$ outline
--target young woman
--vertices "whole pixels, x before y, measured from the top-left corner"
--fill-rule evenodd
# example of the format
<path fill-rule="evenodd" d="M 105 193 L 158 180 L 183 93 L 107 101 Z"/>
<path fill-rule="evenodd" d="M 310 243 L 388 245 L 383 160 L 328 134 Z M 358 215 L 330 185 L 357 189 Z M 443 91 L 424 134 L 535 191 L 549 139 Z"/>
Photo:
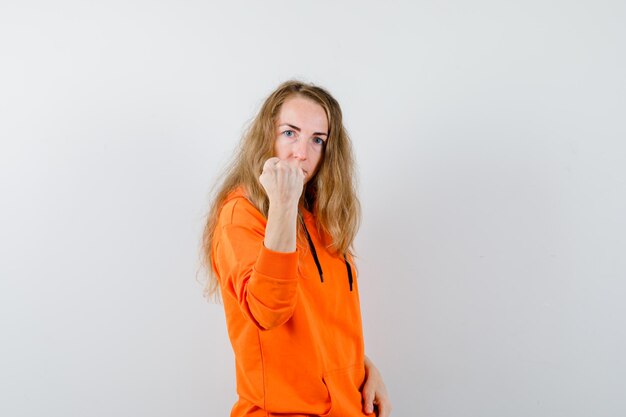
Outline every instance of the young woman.
<path fill-rule="evenodd" d="M 351 248 L 358 228 L 360 212 L 354 185 L 354 163 L 350 140 L 343 126 L 340 105 L 325 89 L 293 80 L 282 84 L 268 97 L 242 140 L 239 150 L 218 191 L 208 216 L 203 238 L 204 259 L 211 273 L 206 288 L 206 295 L 214 295 L 220 290 L 224 305 L 229 336 L 235 354 L 238 400 L 231 411 L 231 417 L 254 416 L 389 416 L 391 407 L 380 373 L 364 353 L 357 275 Z"/>

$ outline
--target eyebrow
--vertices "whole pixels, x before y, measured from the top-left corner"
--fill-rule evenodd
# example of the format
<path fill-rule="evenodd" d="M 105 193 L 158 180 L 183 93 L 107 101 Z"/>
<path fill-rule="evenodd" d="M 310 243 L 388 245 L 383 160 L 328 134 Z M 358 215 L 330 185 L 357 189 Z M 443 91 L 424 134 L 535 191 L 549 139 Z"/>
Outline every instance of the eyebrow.
<path fill-rule="evenodd" d="M 278 126 L 288 126 L 297 131 L 300 132 L 301 130 L 300 128 L 294 125 L 286 123 L 285 123 Z M 328 136 L 328 134 L 327 133 L 319 132 L 314 132 L 313 135 L 321 135 Z"/>

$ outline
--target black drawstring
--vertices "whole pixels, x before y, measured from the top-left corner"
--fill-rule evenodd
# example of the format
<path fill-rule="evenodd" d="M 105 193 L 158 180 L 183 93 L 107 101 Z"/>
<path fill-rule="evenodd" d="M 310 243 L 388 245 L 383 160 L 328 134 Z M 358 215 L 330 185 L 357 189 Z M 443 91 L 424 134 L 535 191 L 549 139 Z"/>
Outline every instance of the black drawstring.
<path fill-rule="evenodd" d="M 352 290 L 353 284 L 353 280 L 351 268 L 350 264 L 347 259 L 346 255 L 344 253 L 344 258 L 346 265 L 348 274 L 348 278 L 350 289 L 351 292 Z"/>
<path fill-rule="evenodd" d="M 323 283 L 324 281 L 323 277 L 323 273 L 320 262 L 318 258 L 316 250 L 310 235 L 306 227 L 305 223 L 301 218 L 305 234 L 309 244 L 315 263 L 317 267 L 321 282 Z M 347 270 L 348 275 L 348 279 L 350 291 L 354 290 L 353 289 L 353 278 L 350 264 L 347 259 L 346 255 L 344 253 L 344 258 Z"/>
<path fill-rule="evenodd" d="M 313 243 L 305 224 L 302 220 L 302 224 L 312 253 L 317 267 L 321 282 L 323 283 L 324 282 L 323 277 L 323 272 L 321 266 L 321 265 L 317 256 L 316 250 Z"/>

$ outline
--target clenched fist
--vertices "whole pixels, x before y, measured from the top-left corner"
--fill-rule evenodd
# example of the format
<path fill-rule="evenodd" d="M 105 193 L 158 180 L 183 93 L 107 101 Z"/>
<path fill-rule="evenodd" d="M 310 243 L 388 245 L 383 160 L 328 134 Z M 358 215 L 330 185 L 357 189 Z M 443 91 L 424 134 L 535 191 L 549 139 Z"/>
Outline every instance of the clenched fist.
<path fill-rule="evenodd" d="M 290 161 L 282 160 L 276 157 L 272 157 L 265 162 L 262 173 L 259 178 L 260 182 L 267 194 L 270 202 L 270 206 L 274 205 L 285 206 L 297 206 L 299 200 L 302 194 L 303 190 L 305 175 L 298 161 L 294 160 Z"/>

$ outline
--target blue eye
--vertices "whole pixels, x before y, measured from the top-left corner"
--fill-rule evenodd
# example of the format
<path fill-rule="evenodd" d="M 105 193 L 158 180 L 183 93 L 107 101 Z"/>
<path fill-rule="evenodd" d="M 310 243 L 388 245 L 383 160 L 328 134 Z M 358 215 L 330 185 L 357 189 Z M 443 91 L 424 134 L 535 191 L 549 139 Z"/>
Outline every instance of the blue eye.
<path fill-rule="evenodd" d="M 293 137 L 295 133 L 294 132 L 293 130 L 287 130 L 283 132 L 283 136 L 284 135 L 287 137 Z"/>
<path fill-rule="evenodd" d="M 324 144 L 324 140 L 320 139 L 322 138 L 317 137 L 315 138 L 314 139 L 315 144 L 323 145 Z"/>

